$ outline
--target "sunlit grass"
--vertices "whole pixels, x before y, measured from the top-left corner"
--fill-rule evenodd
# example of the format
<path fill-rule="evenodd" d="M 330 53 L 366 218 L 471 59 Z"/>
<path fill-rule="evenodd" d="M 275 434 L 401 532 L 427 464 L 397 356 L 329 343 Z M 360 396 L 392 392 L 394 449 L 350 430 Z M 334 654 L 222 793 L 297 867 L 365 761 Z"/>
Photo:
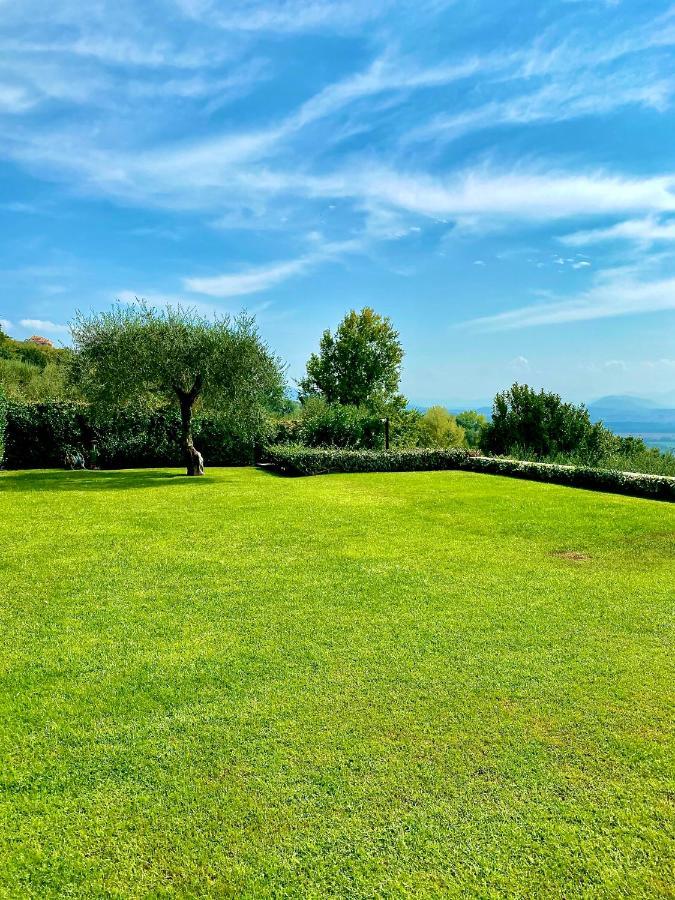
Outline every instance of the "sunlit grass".
<path fill-rule="evenodd" d="M 194 480 L 169 471 L 0 473 L 0 562 L 3 632 L 0 726 L 2 896 L 489 897 L 604 897 L 673 895 L 673 814 L 673 508 L 670 504 L 458 472 L 360 475 L 286 479 L 250 469 L 221 469 Z"/>

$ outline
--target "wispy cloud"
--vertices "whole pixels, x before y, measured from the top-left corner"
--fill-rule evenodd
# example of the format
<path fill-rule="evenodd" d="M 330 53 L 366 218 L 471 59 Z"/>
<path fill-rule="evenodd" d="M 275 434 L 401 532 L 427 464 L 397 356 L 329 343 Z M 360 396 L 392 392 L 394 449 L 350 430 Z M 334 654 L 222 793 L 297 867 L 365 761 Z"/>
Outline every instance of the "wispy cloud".
<path fill-rule="evenodd" d="M 278 3 L 259 2 L 247 0 L 233 0 L 227 4 L 226 12 L 216 0 L 175 0 L 176 5 L 186 16 L 208 23 L 225 31 L 288 33 L 298 33 L 327 30 L 352 30 L 370 21 L 380 18 L 394 6 L 394 0 L 369 0 L 368 4 L 355 0 L 284 0 Z M 404 0 L 403 5 L 399 2 L 398 7 L 414 5 Z"/>
<path fill-rule="evenodd" d="M 549 220 L 581 215 L 593 215 L 623 210 L 675 210 L 675 176 L 632 178 L 600 171 L 584 174 L 572 174 L 562 171 L 545 171 L 541 165 L 536 169 L 498 173 L 484 167 L 468 170 L 445 178 L 373 168 L 343 176 L 341 188 L 344 193 L 352 193 L 428 216 L 483 216 Z"/>
<path fill-rule="evenodd" d="M 404 136 L 406 143 L 426 141 L 430 139 L 449 141 L 476 131 L 503 126 L 565 121 L 579 117 L 604 115 L 627 105 L 636 105 L 663 112 L 668 108 L 675 86 L 675 80 L 661 77 L 640 70 L 601 78 L 584 74 L 567 83 L 559 79 L 536 90 L 516 94 L 450 115 L 442 114 Z"/>
<path fill-rule="evenodd" d="M 495 315 L 471 320 L 463 324 L 476 330 L 491 331 L 503 331 L 535 326 L 557 325 L 567 323 L 656 312 L 675 309 L 675 278 L 642 281 L 624 277 L 619 271 L 602 278 L 589 290 L 571 298 L 525 306 Z"/>
<path fill-rule="evenodd" d="M 262 292 L 292 278 L 300 275 L 324 262 L 342 257 L 346 254 L 360 251 L 363 247 L 362 242 L 356 240 L 324 244 L 315 250 L 297 258 L 234 273 L 228 273 L 204 277 L 187 277 L 182 280 L 187 290 L 200 294 L 222 298 L 240 296 Z"/>
<path fill-rule="evenodd" d="M 642 245 L 649 245 L 656 242 L 663 241 L 667 242 L 675 241 L 675 220 L 662 222 L 656 217 L 644 217 L 646 218 L 625 220 L 608 227 L 575 232 L 560 238 L 563 243 L 570 246 L 583 246 L 617 240 L 632 241 Z"/>

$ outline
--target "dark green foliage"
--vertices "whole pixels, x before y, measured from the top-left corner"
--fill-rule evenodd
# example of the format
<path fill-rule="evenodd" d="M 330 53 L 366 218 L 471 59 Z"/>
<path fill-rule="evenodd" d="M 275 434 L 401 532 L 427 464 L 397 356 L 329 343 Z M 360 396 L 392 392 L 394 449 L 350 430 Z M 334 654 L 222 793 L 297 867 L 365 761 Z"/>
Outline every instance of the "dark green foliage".
<path fill-rule="evenodd" d="M 328 403 L 319 397 L 312 397 L 305 400 L 295 439 L 309 447 L 328 446 L 358 448 L 373 448 L 381 445 L 383 440 L 383 425 L 380 417 L 375 415 L 366 407 Z"/>
<path fill-rule="evenodd" d="M 516 450 L 541 458 L 553 454 L 574 452 L 588 464 L 592 465 L 608 450 L 614 436 L 601 425 L 592 423 L 586 407 L 563 402 L 558 394 L 542 391 L 537 392 L 528 386 L 515 384 L 508 390 L 496 395 L 493 407 L 492 420 L 485 430 L 481 444 L 484 449 L 496 454 L 516 455 Z"/>
<path fill-rule="evenodd" d="M 5 438 L 7 415 L 7 402 L 2 388 L 0 386 L 0 467 L 3 463 L 5 446 Z"/>
<path fill-rule="evenodd" d="M 70 402 L 27 403 L 10 400 L 7 405 L 7 421 L 5 439 L 5 466 L 10 469 L 21 468 L 60 467 L 64 465 L 66 454 L 73 449 L 81 450 L 91 445 L 93 436 L 83 404 Z"/>
<path fill-rule="evenodd" d="M 456 422 L 465 432 L 466 443 L 471 448 L 476 448 L 480 446 L 484 432 L 488 425 L 488 421 L 485 416 L 473 410 L 466 410 L 456 415 Z"/>
<path fill-rule="evenodd" d="M 533 462 L 478 456 L 474 453 L 460 449 L 422 449 L 379 451 L 363 451 L 332 449 L 310 449 L 296 444 L 283 447 L 267 448 L 266 457 L 278 470 L 290 475 L 314 475 L 334 473 L 400 471 L 459 470 L 488 474 L 493 474 L 664 500 L 675 501 L 675 478 L 584 467 L 571 467 Z"/>
<path fill-rule="evenodd" d="M 314 396 L 322 397 L 326 402 L 355 406 L 366 405 L 373 408 L 396 401 L 400 379 L 403 351 L 397 332 L 388 318 L 380 316 L 367 306 L 358 313 L 353 310 L 344 317 L 334 337 L 328 329 L 322 335 L 319 354 L 312 354 L 307 364 L 307 374 L 299 383 L 301 400 Z"/>
<path fill-rule="evenodd" d="M 260 338 L 253 318 L 248 316 L 205 318 L 192 309 L 177 308 L 155 309 L 141 303 L 115 307 L 111 311 L 87 317 L 79 313 L 72 329 L 76 352 L 72 374 L 85 395 L 99 407 L 112 409 L 145 402 L 174 403 L 181 414 L 181 438 L 188 475 L 203 475 L 203 455 L 194 445 L 193 415 L 200 404 L 237 423 L 237 431 L 251 443 L 263 428 L 268 410 L 278 408 L 283 400 L 283 368 Z"/>
<path fill-rule="evenodd" d="M 322 397 L 307 397 L 296 417 L 276 421 L 271 443 L 300 443 L 310 447 L 337 447 L 357 449 L 381 449 L 384 445 L 384 416 L 389 416 L 391 446 L 400 448 L 422 446 L 426 445 L 428 435 L 421 414 L 417 411 L 397 407 L 379 410 L 364 406 L 355 406 L 336 403 L 328 404 Z"/>
<path fill-rule="evenodd" d="M 308 448 L 299 444 L 267 448 L 265 455 L 266 459 L 286 474 L 299 475 L 313 475 L 343 472 L 421 471 L 456 469 L 469 455 L 467 451 L 458 449 L 361 450 L 330 448 Z"/>
<path fill-rule="evenodd" d="M 182 459 L 180 414 L 172 408 L 153 410 L 142 407 L 95 411 L 85 403 L 57 402 L 33 404 L 10 401 L 7 405 L 5 466 L 10 469 L 63 467 L 69 453 L 80 452 L 88 466 L 107 468 L 139 467 L 157 465 L 179 465 Z M 268 430 L 263 426 L 253 434 L 239 430 L 236 423 L 214 415 L 202 414 L 195 417 L 193 431 L 215 465 L 251 464 L 254 460 L 254 442 L 260 443 L 268 437 Z"/>

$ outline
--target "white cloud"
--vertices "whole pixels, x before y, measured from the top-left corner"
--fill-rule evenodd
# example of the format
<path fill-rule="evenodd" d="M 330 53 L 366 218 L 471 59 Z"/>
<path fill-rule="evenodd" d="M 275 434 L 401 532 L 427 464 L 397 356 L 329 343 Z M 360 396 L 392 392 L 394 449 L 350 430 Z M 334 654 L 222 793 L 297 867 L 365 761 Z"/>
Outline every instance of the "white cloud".
<path fill-rule="evenodd" d="M 675 86 L 675 80 L 659 77 L 647 71 L 638 69 L 627 74 L 600 77 L 586 73 L 571 76 L 568 82 L 558 79 L 536 90 L 494 101 L 450 115 L 442 114 L 408 133 L 404 141 L 454 140 L 466 134 L 484 129 L 510 125 L 527 125 L 540 122 L 560 122 L 579 117 L 604 115 L 626 105 L 635 105 L 662 111 L 668 108 Z"/>
<path fill-rule="evenodd" d="M 337 243 L 328 243 L 317 249 L 298 258 L 235 273 L 229 273 L 206 277 L 185 277 L 183 283 L 188 291 L 221 298 L 239 296 L 262 292 L 289 279 L 302 274 L 317 265 L 330 259 L 335 259 L 345 254 L 358 251 L 364 247 L 361 241 L 355 240 Z"/>
<path fill-rule="evenodd" d="M 0 318 L 0 329 L 6 333 L 10 331 L 13 327 L 13 323 L 8 319 Z"/>
<path fill-rule="evenodd" d="M 23 328 L 36 330 L 36 332 L 43 331 L 48 333 L 61 334 L 66 334 L 70 333 L 70 327 L 66 324 L 60 324 L 45 320 L 27 318 L 20 320 L 20 324 Z"/>
<path fill-rule="evenodd" d="M 661 223 L 655 216 L 638 219 L 632 219 L 620 222 L 608 227 L 576 232 L 562 237 L 561 241 L 570 246 L 582 246 L 616 240 L 625 240 L 647 245 L 659 241 L 675 241 L 675 220 L 671 220 Z"/>
<path fill-rule="evenodd" d="M 366 4 L 360 0 L 286 0 L 274 3 L 260 2 L 253 0 L 231 0 L 223 11 L 222 5 L 212 0 L 173 0 L 185 15 L 226 31 L 286 33 L 297 33 L 327 30 L 353 30 L 382 16 L 395 5 L 394 0 L 370 0 Z M 412 5 L 398 1 L 398 6 Z"/>
<path fill-rule="evenodd" d="M 663 358 L 655 360 L 647 360 L 643 361 L 642 365 L 648 368 L 657 368 L 662 367 L 668 369 L 675 368 L 675 358 Z"/>
<path fill-rule="evenodd" d="M 602 171 L 578 175 L 559 171 L 547 172 L 540 169 L 534 171 L 518 170 L 508 173 L 495 173 L 485 168 L 470 170 L 444 178 L 435 178 L 425 174 L 409 174 L 374 167 L 343 174 L 338 181 L 314 182 L 314 190 L 345 194 L 352 194 L 428 216 L 484 216 L 548 220 L 581 215 L 594 215 L 622 210 L 675 210 L 675 176 L 659 176 L 640 179 L 612 175 Z"/>
<path fill-rule="evenodd" d="M 574 297 L 551 302 L 530 305 L 496 315 L 475 319 L 463 324 L 480 330 L 491 331 L 510 330 L 533 326 L 551 325 L 670 310 L 675 310 L 675 278 L 655 280 L 638 280 L 630 269 L 617 269 L 600 275 L 590 289 Z"/>
<path fill-rule="evenodd" d="M 530 365 L 529 361 L 525 356 L 520 355 L 513 359 L 510 364 L 512 368 L 522 372 L 529 371 Z"/>

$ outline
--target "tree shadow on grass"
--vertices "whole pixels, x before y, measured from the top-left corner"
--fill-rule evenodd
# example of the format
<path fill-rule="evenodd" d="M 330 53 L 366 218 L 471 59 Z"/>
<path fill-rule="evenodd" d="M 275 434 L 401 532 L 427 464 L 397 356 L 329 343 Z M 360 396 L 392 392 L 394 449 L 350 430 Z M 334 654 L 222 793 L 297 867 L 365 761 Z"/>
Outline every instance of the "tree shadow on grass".
<path fill-rule="evenodd" d="M 44 471 L 22 470 L 0 473 L 0 494 L 12 492 L 124 490 L 166 486 L 182 482 L 191 484 L 197 488 L 214 483 L 214 479 L 207 475 L 200 477 L 189 477 L 185 473 L 151 470 L 120 470 Z"/>

